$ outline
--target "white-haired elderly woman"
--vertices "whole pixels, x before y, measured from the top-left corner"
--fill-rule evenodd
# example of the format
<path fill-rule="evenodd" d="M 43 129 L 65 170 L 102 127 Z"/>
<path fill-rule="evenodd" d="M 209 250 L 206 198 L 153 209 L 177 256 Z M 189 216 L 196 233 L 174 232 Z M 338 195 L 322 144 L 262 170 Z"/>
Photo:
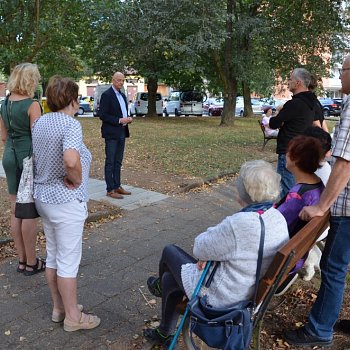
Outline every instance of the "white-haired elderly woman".
<path fill-rule="evenodd" d="M 195 239 L 193 251 L 195 258 L 188 254 L 180 248 L 174 245 L 169 245 L 164 248 L 159 265 L 159 277 L 150 277 L 147 282 L 148 288 L 153 295 L 162 298 L 162 317 L 159 327 L 155 329 L 144 329 L 144 336 L 155 343 L 167 346 L 171 343 L 179 315 L 175 306 L 183 299 L 184 295 L 191 297 L 207 261 L 211 260 L 220 262 L 212 282 L 205 292 L 209 303 L 214 307 L 228 307 L 236 302 L 252 298 L 254 290 L 256 267 L 261 229 L 259 214 L 265 223 L 265 240 L 261 273 L 265 273 L 277 250 L 287 242 L 289 237 L 286 221 L 281 213 L 273 207 L 273 203 L 278 198 L 280 190 L 280 177 L 269 163 L 262 160 L 247 161 L 241 168 L 237 183 L 237 187 L 240 198 L 239 202 L 244 208 L 239 212 L 227 217 L 220 224 L 209 228 Z"/>

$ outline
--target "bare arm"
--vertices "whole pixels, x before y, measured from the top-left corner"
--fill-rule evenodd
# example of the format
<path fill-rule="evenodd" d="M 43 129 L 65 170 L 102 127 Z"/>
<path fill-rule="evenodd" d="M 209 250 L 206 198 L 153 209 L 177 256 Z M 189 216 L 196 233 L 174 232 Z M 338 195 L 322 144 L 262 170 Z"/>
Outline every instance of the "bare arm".
<path fill-rule="evenodd" d="M 319 204 L 315 206 L 309 206 L 303 208 L 299 215 L 301 219 L 305 220 L 309 220 L 315 216 L 323 216 L 324 214 L 330 207 L 335 201 L 340 193 L 345 187 L 350 179 L 350 162 L 342 158 L 337 158 L 331 173 L 326 187 L 321 196 Z"/>
<path fill-rule="evenodd" d="M 1 135 L 1 139 L 3 143 L 4 145 L 7 139 L 7 132 L 4 124 L 2 118 L 0 118 L 0 123 Z"/>
<path fill-rule="evenodd" d="M 319 120 L 316 120 L 313 122 L 313 126 L 316 126 L 321 128 L 328 133 L 329 133 L 329 130 L 325 119 L 324 121 L 323 119 L 322 126 Z"/>
<path fill-rule="evenodd" d="M 28 114 L 30 119 L 30 128 L 32 128 L 32 126 L 35 120 L 39 118 L 41 115 L 41 108 L 38 101 L 33 101 L 33 102 L 29 108 L 28 110 Z"/>
<path fill-rule="evenodd" d="M 79 152 L 77 150 L 73 149 L 69 149 L 65 151 L 64 152 L 63 157 L 64 167 L 66 171 L 67 175 L 64 179 L 64 181 L 67 187 L 72 189 L 74 188 L 78 188 L 80 185 L 82 181 L 82 169 Z"/>
<path fill-rule="evenodd" d="M 326 120 L 323 120 L 322 127 L 322 129 L 328 133 L 329 133 L 329 130 L 327 125 Z"/>

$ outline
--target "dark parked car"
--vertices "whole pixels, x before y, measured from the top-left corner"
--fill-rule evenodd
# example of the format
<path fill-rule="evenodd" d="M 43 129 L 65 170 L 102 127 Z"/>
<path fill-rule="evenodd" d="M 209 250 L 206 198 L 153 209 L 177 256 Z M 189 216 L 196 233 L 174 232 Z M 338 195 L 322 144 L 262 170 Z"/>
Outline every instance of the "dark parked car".
<path fill-rule="evenodd" d="M 338 106 L 342 107 L 343 101 L 343 99 L 341 98 L 334 98 L 333 100 Z"/>
<path fill-rule="evenodd" d="M 334 116 L 339 116 L 341 112 L 341 104 L 337 103 L 337 102 L 330 98 L 319 98 L 319 100 L 323 108 L 323 113 L 325 117 Z"/>
<path fill-rule="evenodd" d="M 82 100 L 80 100 L 79 103 L 79 109 L 77 113 L 79 115 L 83 115 L 83 114 L 88 112 L 92 112 L 93 109 L 92 108 L 89 102 Z"/>
<path fill-rule="evenodd" d="M 223 110 L 223 106 L 224 102 L 222 98 L 209 98 L 208 100 L 203 103 L 203 114 L 207 114 L 209 116 L 219 116 L 221 115 Z"/>

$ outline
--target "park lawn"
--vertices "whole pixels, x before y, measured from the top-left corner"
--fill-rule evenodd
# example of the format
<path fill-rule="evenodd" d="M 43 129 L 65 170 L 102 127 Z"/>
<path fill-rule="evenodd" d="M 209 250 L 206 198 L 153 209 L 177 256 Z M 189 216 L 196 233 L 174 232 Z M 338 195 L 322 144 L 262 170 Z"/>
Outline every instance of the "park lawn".
<path fill-rule="evenodd" d="M 277 158 L 275 152 L 276 140 L 269 141 L 263 152 L 262 145 L 263 135 L 257 122 L 258 118 L 236 118 L 232 127 L 219 127 L 220 118 L 197 117 L 161 118 L 134 118 L 134 122 L 129 127 L 131 137 L 127 140 L 124 161 L 124 169 L 128 169 L 141 176 L 143 172 L 159 173 L 164 175 L 181 177 L 185 179 L 200 178 L 204 179 L 217 177 L 223 174 L 233 174 L 238 172 L 242 163 L 248 160 L 257 159 L 263 159 L 273 163 Z M 91 177 L 103 178 L 104 152 L 104 143 L 100 136 L 100 129 L 101 121 L 97 118 L 79 118 L 83 128 L 84 141 L 93 154 L 93 163 L 91 171 Z M 329 130 L 333 129 L 334 122 L 328 121 Z"/>
<path fill-rule="evenodd" d="M 219 118 L 198 117 L 188 118 L 136 118 L 129 128 L 132 136 L 127 140 L 124 161 L 124 167 L 142 172 L 150 170 L 171 176 L 179 176 L 185 178 L 210 178 L 229 173 L 237 173 L 242 163 L 252 159 L 264 159 L 268 161 L 276 161 L 275 149 L 276 141 L 270 141 L 263 152 L 261 149 L 263 137 L 256 118 L 237 118 L 233 127 L 219 127 Z M 104 158 L 104 144 L 100 137 L 100 120 L 96 118 L 80 118 L 84 134 L 84 141 L 93 154 L 92 177 L 101 178 Z"/>

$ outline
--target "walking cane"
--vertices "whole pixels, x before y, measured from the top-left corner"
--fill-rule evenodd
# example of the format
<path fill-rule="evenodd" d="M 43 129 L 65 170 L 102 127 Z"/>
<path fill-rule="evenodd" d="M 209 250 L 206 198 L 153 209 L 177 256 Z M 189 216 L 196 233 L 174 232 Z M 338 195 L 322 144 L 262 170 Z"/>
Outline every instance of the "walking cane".
<path fill-rule="evenodd" d="M 178 338 L 181 331 L 184 325 L 187 315 L 189 311 L 189 305 L 187 304 L 185 311 L 182 318 L 179 326 L 176 332 L 168 350 L 173 350 Z M 191 298 L 191 300 L 198 295 L 204 280 L 212 263 L 212 261 L 208 261 L 200 278 Z"/>

